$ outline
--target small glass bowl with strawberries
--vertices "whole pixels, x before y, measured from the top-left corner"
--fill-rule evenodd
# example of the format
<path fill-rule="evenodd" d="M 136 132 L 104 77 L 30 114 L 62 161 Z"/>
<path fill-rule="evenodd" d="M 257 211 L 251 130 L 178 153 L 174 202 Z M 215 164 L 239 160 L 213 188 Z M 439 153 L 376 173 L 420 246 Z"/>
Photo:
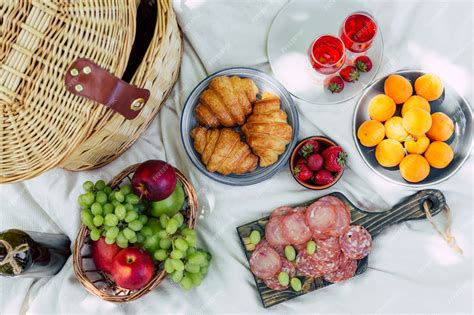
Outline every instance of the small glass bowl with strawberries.
<path fill-rule="evenodd" d="M 347 157 L 347 153 L 331 139 L 321 136 L 313 136 L 302 140 L 297 144 L 292 153 L 290 160 L 290 169 L 295 180 L 303 186 L 309 189 L 316 190 L 320 190 L 328 188 L 334 185 L 342 176 Z"/>

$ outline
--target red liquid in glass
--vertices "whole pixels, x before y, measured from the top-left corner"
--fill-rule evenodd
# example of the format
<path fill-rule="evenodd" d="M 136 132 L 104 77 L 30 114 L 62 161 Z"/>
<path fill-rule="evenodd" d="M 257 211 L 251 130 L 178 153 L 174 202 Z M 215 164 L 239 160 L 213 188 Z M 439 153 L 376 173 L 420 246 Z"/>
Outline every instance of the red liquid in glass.
<path fill-rule="evenodd" d="M 370 16 L 360 13 L 355 13 L 357 14 L 350 15 L 342 26 L 341 28 L 340 35 L 341 40 L 344 42 L 346 48 L 352 52 L 358 53 L 363 52 L 369 49 L 371 45 L 376 34 L 377 26 L 374 20 Z"/>
<path fill-rule="evenodd" d="M 323 74 L 331 74 L 337 72 L 345 62 L 345 49 L 343 44 L 339 38 L 329 35 L 325 35 L 320 37 L 311 45 L 309 53 L 310 53 L 310 61 L 313 68 L 317 71 Z"/>

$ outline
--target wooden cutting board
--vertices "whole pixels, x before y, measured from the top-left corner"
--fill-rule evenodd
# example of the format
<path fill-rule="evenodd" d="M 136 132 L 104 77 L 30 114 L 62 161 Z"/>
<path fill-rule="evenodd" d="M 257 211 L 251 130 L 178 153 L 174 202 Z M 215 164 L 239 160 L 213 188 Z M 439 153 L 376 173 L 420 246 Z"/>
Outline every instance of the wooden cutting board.
<path fill-rule="evenodd" d="M 427 202 L 432 216 L 434 216 L 442 211 L 446 205 L 446 201 L 444 195 L 438 190 L 427 189 L 429 190 L 422 190 L 411 196 L 405 199 L 391 209 L 381 212 L 368 212 L 355 206 L 344 194 L 337 192 L 327 194 L 341 199 L 349 208 L 351 212 L 351 225 L 363 225 L 374 238 L 382 232 L 388 226 L 406 221 L 422 219 L 426 218 L 425 212 L 422 205 Z M 255 282 L 263 304 L 265 308 L 278 304 L 304 294 L 323 288 L 332 284 L 320 278 L 314 278 L 298 276 L 303 284 L 303 289 L 299 292 L 295 292 L 291 288 L 281 291 L 276 291 L 269 288 L 265 285 L 263 281 L 254 276 Z M 248 237 L 253 230 L 258 230 L 263 237 L 266 224 L 269 218 L 268 216 L 236 228 L 242 245 L 248 261 L 253 251 L 248 249 Z M 358 261 L 358 267 L 356 273 L 358 275 L 366 271 L 368 264 L 368 256 L 363 259 Z M 323 197 L 318 198 L 295 206 L 306 206 Z"/>

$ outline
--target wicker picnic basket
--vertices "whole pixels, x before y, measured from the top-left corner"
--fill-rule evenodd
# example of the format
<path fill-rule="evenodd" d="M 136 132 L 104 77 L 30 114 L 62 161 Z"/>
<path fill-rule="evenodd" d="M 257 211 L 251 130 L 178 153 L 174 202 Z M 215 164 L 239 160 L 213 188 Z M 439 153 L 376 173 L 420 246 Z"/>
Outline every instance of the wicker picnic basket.
<path fill-rule="evenodd" d="M 70 170 L 82 170 L 100 167 L 112 161 L 129 148 L 151 122 L 170 92 L 178 76 L 182 53 L 182 41 L 175 15 L 171 6 L 171 0 L 142 0 L 137 8 L 137 0 L 94 0 L 84 1 L 62 0 L 17 0 L 13 1 L 1 1 L 0 8 L 1 25 L 0 42 L 0 183 L 18 181 L 33 177 L 57 166 Z M 70 93 L 65 86 L 64 77 L 71 64 L 79 58 L 87 58 L 116 77 L 127 81 L 132 86 L 149 90 L 150 97 L 136 118 L 129 120 L 119 113 L 92 100 Z M 149 36 L 149 42 L 143 42 L 142 38 Z"/>
<path fill-rule="evenodd" d="M 88 229 L 82 224 L 74 245 L 73 260 L 73 266 L 75 274 L 80 283 L 85 287 L 88 292 L 104 300 L 118 303 L 129 302 L 137 299 L 156 288 L 166 276 L 166 272 L 163 268 L 163 263 L 157 265 L 157 271 L 155 277 L 143 288 L 139 290 L 130 290 L 122 288 L 116 285 L 112 278 L 107 274 L 96 269 L 91 256 L 91 242 Z M 186 196 L 185 207 L 182 212 L 189 227 L 194 228 L 197 222 L 198 206 L 197 194 L 194 188 L 185 176 L 179 170 L 175 169 L 178 181 L 182 184 Z M 140 164 L 135 164 L 124 170 L 110 181 L 108 185 L 115 189 L 123 183 L 129 183 L 135 171 Z"/>

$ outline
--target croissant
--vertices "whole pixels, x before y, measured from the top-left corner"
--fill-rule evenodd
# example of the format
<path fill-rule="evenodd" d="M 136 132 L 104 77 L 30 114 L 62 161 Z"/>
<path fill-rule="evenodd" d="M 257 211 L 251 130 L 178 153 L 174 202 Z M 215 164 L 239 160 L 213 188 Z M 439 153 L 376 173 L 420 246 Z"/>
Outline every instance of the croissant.
<path fill-rule="evenodd" d="M 287 115 L 280 107 L 280 99 L 275 95 L 265 92 L 262 97 L 262 99 L 254 104 L 253 111 L 241 129 L 245 136 L 248 144 L 252 150 L 260 159 L 260 166 L 265 167 L 273 164 L 277 161 L 279 156 L 285 151 L 286 145 L 292 140 L 292 128 L 287 122 Z"/>
<path fill-rule="evenodd" d="M 197 127 L 191 130 L 191 136 L 194 141 L 194 146 L 197 152 L 201 154 L 202 161 L 210 172 L 218 172 L 224 175 L 228 175 L 232 173 L 237 174 L 241 174 L 254 171 L 257 165 L 258 157 L 252 153 L 249 147 L 246 143 L 241 141 L 239 133 L 229 128 L 215 129 L 209 129 L 205 127 Z"/>
<path fill-rule="evenodd" d="M 258 88 L 252 80 L 247 78 L 220 76 L 211 80 L 208 88 L 201 93 L 200 102 L 196 107 L 195 112 L 199 124 L 214 128 L 221 126 L 228 127 L 232 127 L 244 124 L 246 116 L 252 112 L 252 105 L 256 100 L 256 96 L 258 92 Z"/>

